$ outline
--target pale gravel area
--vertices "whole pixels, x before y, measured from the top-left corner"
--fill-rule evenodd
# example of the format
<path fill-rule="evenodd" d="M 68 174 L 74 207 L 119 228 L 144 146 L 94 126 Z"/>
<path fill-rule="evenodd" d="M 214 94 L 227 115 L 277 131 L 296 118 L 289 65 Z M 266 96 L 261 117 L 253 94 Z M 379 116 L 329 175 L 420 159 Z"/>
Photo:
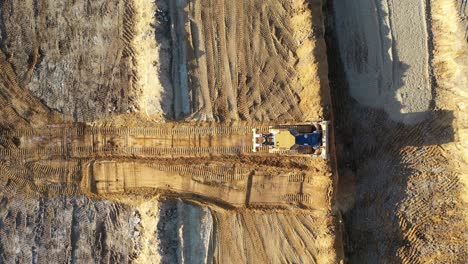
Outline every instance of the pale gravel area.
<path fill-rule="evenodd" d="M 422 121 L 430 107 L 432 97 L 431 84 L 429 76 L 428 38 L 426 22 L 425 5 L 424 1 L 403 1 L 359 0 L 353 1 L 337 0 L 335 5 L 335 22 L 340 50 L 340 54 L 343 61 L 352 96 L 363 105 L 384 109 L 394 121 L 398 121 L 410 124 Z"/>

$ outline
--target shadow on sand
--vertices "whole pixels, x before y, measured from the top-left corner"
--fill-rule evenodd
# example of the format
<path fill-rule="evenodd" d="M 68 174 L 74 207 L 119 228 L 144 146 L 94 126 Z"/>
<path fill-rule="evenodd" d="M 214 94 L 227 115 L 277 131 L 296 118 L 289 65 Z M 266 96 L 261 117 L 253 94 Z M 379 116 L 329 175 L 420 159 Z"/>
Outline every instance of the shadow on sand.
<path fill-rule="evenodd" d="M 409 242 L 404 237 L 398 210 L 400 205 L 407 199 L 407 186 L 409 178 L 417 172 L 412 165 L 421 161 L 426 157 L 425 153 L 430 151 L 432 147 L 454 141 L 452 122 L 454 118 L 453 112 L 442 110 L 432 110 L 422 113 L 402 114 L 404 119 L 419 118 L 424 115 L 425 121 L 415 125 L 407 125 L 394 121 L 382 110 L 363 106 L 350 96 L 349 87 L 342 59 L 339 54 L 333 10 L 333 1 L 328 1 L 324 11 L 327 15 L 326 36 L 328 54 L 330 86 L 332 97 L 338 170 L 340 177 L 339 181 L 356 184 L 346 190 L 352 194 L 339 192 L 346 192 L 339 183 L 338 197 L 346 197 L 355 201 L 345 201 L 338 199 L 337 208 L 343 207 L 338 203 L 350 203 L 343 212 L 344 226 L 346 231 L 344 235 L 345 253 L 349 263 L 397 263 L 402 262 L 398 255 L 400 249 L 408 246 Z M 400 61 L 404 71 L 400 71 L 400 85 L 403 85 L 403 77 L 409 66 Z M 393 97 L 395 105 L 400 103 Z"/>

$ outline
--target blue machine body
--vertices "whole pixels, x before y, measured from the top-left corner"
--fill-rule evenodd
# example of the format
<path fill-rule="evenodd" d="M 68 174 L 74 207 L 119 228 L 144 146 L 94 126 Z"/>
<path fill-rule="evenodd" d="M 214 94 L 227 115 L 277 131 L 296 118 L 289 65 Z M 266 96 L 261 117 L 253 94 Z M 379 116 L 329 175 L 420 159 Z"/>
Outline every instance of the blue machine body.
<path fill-rule="evenodd" d="M 295 137 L 295 142 L 297 145 L 304 146 L 311 146 L 315 149 L 319 148 L 321 144 L 321 140 L 322 136 L 320 131 L 315 131 L 311 133 L 300 134 L 296 134 Z"/>

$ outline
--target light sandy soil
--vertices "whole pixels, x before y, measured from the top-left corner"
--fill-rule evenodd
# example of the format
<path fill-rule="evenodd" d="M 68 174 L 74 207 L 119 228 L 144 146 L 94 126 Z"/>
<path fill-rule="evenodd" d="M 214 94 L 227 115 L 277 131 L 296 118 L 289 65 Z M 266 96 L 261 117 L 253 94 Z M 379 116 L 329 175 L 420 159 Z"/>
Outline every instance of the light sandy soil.
<path fill-rule="evenodd" d="M 361 0 L 357 1 L 335 1 L 336 30 L 340 37 L 338 41 L 341 55 L 348 79 L 351 95 L 363 105 L 380 108 L 386 111 L 394 121 L 399 121 L 411 124 L 421 121 L 426 117 L 425 112 L 429 110 L 432 97 L 432 91 L 429 66 L 429 55 L 428 38 L 426 22 L 426 2 L 421 0 L 413 1 L 376 1 Z"/>
<path fill-rule="evenodd" d="M 213 210 L 216 226 L 216 234 L 219 246 L 215 248 L 214 257 L 215 263 L 339 263 L 335 249 L 336 222 L 325 214 L 317 212 L 303 211 L 271 211 L 267 212 L 245 211 L 238 212 Z"/>
<path fill-rule="evenodd" d="M 32 1 L 0 0 L 0 240 L 0 262 L 68 262 L 171 263 L 177 262 L 256 263 L 294 262 L 301 263 L 340 263 L 343 259 L 341 231 L 345 229 L 346 260 L 352 263 L 465 263 L 467 258 L 467 199 L 467 62 L 466 31 L 460 22 L 455 0 L 411 1 L 331 1 L 328 45 L 332 98 L 329 90 L 321 0 L 285 0 L 263 1 L 192 0 Z M 334 118 L 337 135 L 336 159 L 332 132 L 331 161 L 293 156 L 252 152 L 251 129 L 273 124 Z M 340 185 L 336 186 L 335 160 L 340 173 Z M 217 122 L 180 122 L 185 121 L 221 121 Z M 178 122 L 163 122 L 175 118 Z"/>
<path fill-rule="evenodd" d="M 164 73 L 164 69 L 160 69 L 161 64 L 169 64 L 169 56 L 165 50 L 170 44 L 168 38 L 160 38 L 156 39 L 157 24 L 155 22 L 155 14 L 158 8 L 153 0 L 141 0 L 139 1 L 134 1 L 135 6 L 134 37 L 131 42 L 135 52 L 135 59 L 137 63 L 137 89 L 142 91 L 142 95 L 139 98 L 139 103 L 144 113 L 149 117 L 159 119 L 167 113 L 171 113 L 172 104 L 168 103 L 172 100 L 172 89 L 169 77 Z M 164 86 L 168 86 L 165 90 Z"/>
<path fill-rule="evenodd" d="M 20 190 L 10 189 L 11 193 L 2 193 L 0 200 L 0 214 L 2 227 L 0 233 L 0 262 L 5 263 L 62 263 L 66 261 L 74 263 L 91 263 L 97 261 L 116 263 L 184 263 L 183 260 L 190 263 L 204 263 L 211 258 L 213 244 L 212 243 L 213 222 L 209 209 L 186 203 L 179 200 L 159 201 L 158 196 L 144 198 L 133 196 L 125 201 L 126 205 L 104 200 L 93 200 L 83 196 L 63 196 L 50 199 L 26 195 Z"/>
<path fill-rule="evenodd" d="M 447 16 L 447 14 L 455 14 L 457 11 L 457 7 L 454 2 L 445 0 L 446 1 L 431 1 L 432 9 L 435 54 L 434 59 L 435 72 L 438 84 L 443 88 L 438 95 L 440 105 L 445 108 L 454 109 L 455 119 L 453 125 L 456 130 L 456 139 L 452 144 L 448 144 L 446 148 L 453 157 L 452 162 L 452 166 L 459 175 L 461 185 L 460 190 L 459 197 L 455 197 L 461 204 L 464 222 L 463 226 L 468 226 L 468 212 L 466 209 L 468 206 L 468 124 L 468 89 L 466 88 L 468 83 L 468 46 L 466 37 L 468 32 L 467 23 L 467 14 L 468 10 L 466 1 L 462 1 L 458 7 L 458 11 L 459 16 Z M 463 237 L 465 245 L 468 241 L 468 234 Z"/>
<path fill-rule="evenodd" d="M 0 263 L 62 263 L 66 261 L 80 263 L 90 263 L 96 260 L 104 260 L 115 263 L 127 263 L 132 259 L 137 247 L 139 220 L 135 209 L 108 201 L 95 201 L 83 196 L 47 198 L 33 197 L 24 194 L 24 191 L 11 189 L 8 193 L 2 192 L 0 202 L 1 229 L 0 234 Z"/>
<path fill-rule="evenodd" d="M 176 200 L 170 200 L 166 201 L 159 206 L 157 231 L 158 245 L 159 252 L 161 256 L 161 263 L 207 263 L 211 262 L 214 244 L 213 237 L 213 231 L 214 227 L 211 212 L 207 207 L 200 207 L 194 204 L 185 203 L 178 199 Z M 155 261 L 148 258 L 146 263 Z"/>

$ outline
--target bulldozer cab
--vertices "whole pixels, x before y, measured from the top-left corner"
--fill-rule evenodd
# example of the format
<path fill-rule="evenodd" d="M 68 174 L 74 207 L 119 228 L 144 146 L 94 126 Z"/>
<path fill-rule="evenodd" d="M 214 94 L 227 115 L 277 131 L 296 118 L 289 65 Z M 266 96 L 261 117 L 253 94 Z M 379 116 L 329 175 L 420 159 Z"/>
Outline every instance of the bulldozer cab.
<path fill-rule="evenodd" d="M 311 147 L 316 150 L 320 147 L 322 140 L 322 136 L 320 131 L 316 130 L 310 133 L 298 133 L 293 129 L 285 129 L 283 130 L 278 130 L 274 135 L 273 140 L 275 148 L 279 150 L 284 150 L 297 149 L 303 147 Z"/>

